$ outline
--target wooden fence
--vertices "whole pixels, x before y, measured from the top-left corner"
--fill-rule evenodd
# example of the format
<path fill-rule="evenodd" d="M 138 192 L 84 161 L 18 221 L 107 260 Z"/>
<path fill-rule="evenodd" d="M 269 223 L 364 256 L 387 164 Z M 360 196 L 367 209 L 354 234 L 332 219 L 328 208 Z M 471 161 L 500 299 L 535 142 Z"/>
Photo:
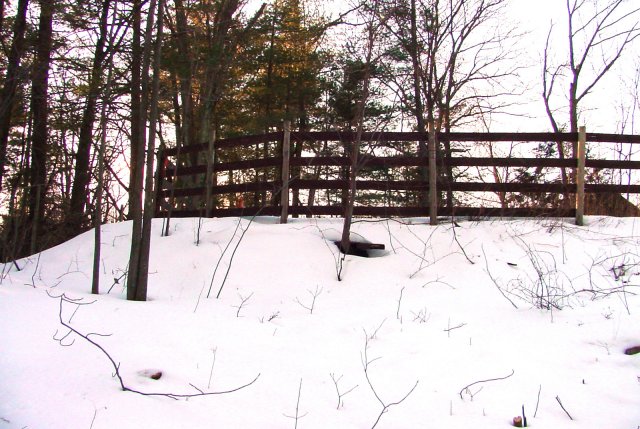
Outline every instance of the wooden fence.
<path fill-rule="evenodd" d="M 428 155 L 418 156 L 418 142 L 428 142 L 428 135 L 412 132 L 386 132 L 364 133 L 361 140 L 367 150 L 360 153 L 356 170 L 358 192 L 367 192 L 448 195 L 447 202 L 441 197 L 437 206 L 432 202 L 407 204 L 355 204 L 354 216 L 395 217 L 454 216 L 550 216 L 575 217 L 580 225 L 584 211 L 584 194 L 639 194 L 640 186 L 630 181 L 623 185 L 589 182 L 595 171 L 608 169 L 631 172 L 640 169 L 640 161 L 604 159 L 593 159 L 586 156 L 585 146 L 615 143 L 640 144 L 640 135 L 593 134 L 581 129 L 581 133 L 438 133 L 439 148 L 446 143 L 469 144 L 491 147 L 500 143 L 569 143 L 578 145 L 577 156 L 561 159 L 557 157 L 473 156 L 475 149 L 440 151 L 435 163 L 439 172 L 435 181 L 423 175 L 413 180 L 397 179 L 401 175 L 388 173 L 394 169 L 427 169 L 429 162 Z M 159 153 L 158 184 L 156 198 L 156 217 L 239 216 L 265 215 L 280 216 L 286 222 L 287 216 L 342 216 L 346 212 L 342 197 L 348 189 L 352 163 L 348 154 L 356 136 L 349 132 L 290 132 L 287 126 L 282 132 L 225 139 L 187 147 L 167 149 Z M 478 174 L 475 180 L 446 173 L 455 171 L 484 168 L 537 169 L 556 169 L 555 178 L 564 170 L 571 182 L 554 180 L 546 183 L 485 181 L 490 174 Z M 559 196 L 557 205 L 530 205 L 525 207 L 502 203 L 468 205 L 455 203 L 461 193 L 501 195 L 511 194 Z M 399 144 L 414 150 L 409 154 L 384 155 Z M 237 171 L 250 171 L 252 180 L 236 183 L 234 176 Z M 361 177 L 363 171 L 384 171 L 387 177 Z M 301 173 L 305 169 L 328 172 L 324 176 Z M 319 203 L 318 192 L 322 190 L 329 196 Z M 307 202 L 302 204 L 301 195 L 307 195 Z"/>

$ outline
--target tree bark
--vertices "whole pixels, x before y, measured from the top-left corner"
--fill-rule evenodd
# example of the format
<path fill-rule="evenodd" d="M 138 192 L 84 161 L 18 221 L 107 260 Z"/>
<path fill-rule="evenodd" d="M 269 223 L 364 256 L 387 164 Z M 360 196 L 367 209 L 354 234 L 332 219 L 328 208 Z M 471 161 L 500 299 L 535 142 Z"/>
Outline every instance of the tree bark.
<path fill-rule="evenodd" d="M 44 197 L 46 193 L 47 176 L 48 130 L 48 81 L 52 48 L 52 29 L 54 0 L 40 0 L 40 13 L 36 56 L 33 66 L 31 110 L 33 115 L 32 153 L 29 196 L 29 222 L 31 226 L 31 253 L 37 251 L 40 229 L 44 216 Z"/>
<path fill-rule="evenodd" d="M 91 72 L 90 73 L 86 105 L 82 116 L 74 173 L 74 180 L 71 195 L 70 206 L 66 221 L 69 234 L 80 231 L 83 223 L 85 204 L 87 200 L 87 191 L 91 176 L 90 153 L 93 140 L 93 127 L 95 120 L 97 108 L 97 102 L 101 89 L 102 77 L 104 70 L 104 63 L 108 52 L 105 48 L 107 42 L 108 18 L 111 0 L 103 0 L 99 25 L 99 37 L 97 41 Z"/>
<path fill-rule="evenodd" d="M 377 43 L 377 28 L 374 22 L 374 18 L 377 12 L 379 4 L 379 0 L 374 0 L 371 6 L 372 10 L 370 20 L 367 24 L 367 32 L 368 38 L 366 48 L 366 53 L 364 66 L 363 87 L 361 97 L 358 101 L 355 120 L 357 120 L 355 141 L 351 142 L 350 158 L 351 164 L 349 183 L 349 189 L 344 219 L 343 228 L 340 245 L 341 251 L 345 254 L 349 253 L 350 249 L 350 230 L 352 222 L 357 186 L 357 181 L 359 157 L 360 146 L 364 129 L 364 117 L 366 105 L 370 94 L 370 84 L 372 69 L 374 45 Z M 338 274 L 339 279 L 340 281 L 340 274 Z"/>
<path fill-rule="evenodd" d="M 99 294 L 100 278 L 101 233 L 102 217 L 102 204 L 104 189 L 104 180 L 105 164 L 104 160 L 107 140 L 107 101 L 111 95 L 112 77 L 112 72 L 113 68 L 109 67 L 107 79 L 105 95 L 100 117 L 101 129 L 101 137 L 98 156 L 98 175 L 96 195 L 96 200 L 94 216 L 94 254 L 92 280 L 92 294 Z"/>
<path fill-rule="evenodd" d="M 13 38 L 7 61 L 7 68 L 2 92 L 0 95 L 0 190 L 2 190 L 2 182 L 5 170 L 8 139 L 14 102 L 19 81 L 18 76 L 18 72 L 23 54 L 25 49 L 25 43 L 26 17 L 29 0 L 19 0 L 17 7 L 17 11 L 13 29 Z"/>
<path fill-rule="evenodd" d="M 156 126 L 158 118 L 158 105 L 160 68 L 163 24 L 163 18 L 164 0 L 159 0 L 157 11 L 157 32 L 156 41 L 154 49 L 153 70 L 153 77 L 150 104 L 147 156 L 146 163 L 144 211 L 140 250 L 137 285 L 136 286 L 136 301 L 146 301 L 147 297 L 148 279 L 150 252 L 151 230 L 154 211 L 154 168 Z"/>
<path fill-rule="evenodd" d="M 410 42 L 409 47 L 412 66 L 412 80 L 415 103 L 414 113 L 416 120 L 418 133 L 426 134 L 427 130 L 425 122 L 420 80 L 420 73 L 421 67 L 419 57 L 417 30 L 417 21 L 416 0 L 411 0 L 410 23 Z M 426 160 L 428 155 L 427 144 L 423 139 L 418 142 L 418 154 L 422 159 Z M 420 192 L 418 196 L 419 207 L 428 207 L 428 192 Z M 419 168 L 420 181 L 427 182 L 429 178 L 427 165 Z"/>
<path fill-rule="evenodd" d="M 141 78 L 142 73 L 143 53 L 141 46 L 142 34 L 141 28 L 142 0 L 133 0 L 133 41 L 131 63 L 131 171 L 129 186 L 129 216 L 132 221 L 131 232 L 131 251 L 129 257 L 129 268 L 127 276 L 127 300 L 136 300 L 137 275 L 140 255 L 140 237 L 142 233 L 142 195 L 144 159 L 146 120 L 146 103 L 142 103 L 142 97 L 146 95 L 146 91 L 140 86 L 144 85 L 146 90 L 146 81 Z M 150 43 L 145 43 L 145 51 L 150 48 Z M 153 11 L 148 18 L 153 19 Z"/>
<path fill-rule="evenodd" d="M 194 71 L 193 58 L 190 45 L 186 11 L 182 0 L 175 0 L 176 26 L 176 34 L 174 34 L 180 60 L 178 70 L 178 74 L 180 97 L 182 108 L 182 123 L 176 129 L 178 133 L 176 145 L 177 151 L 175 162 L 176 173 L 180 166 L 181 162 L 181 148 L 186 147 L 192 144 L 194 139 L 193 114 L 193 75 Z M 165 223 L 165 227 L 163 235 L 168 236 L 170 231 L 170 226 L 175 198 L 175 185 L 171 189 L 169 199 L 169 206 Z M 180 117 L 180 111 L 176 108 L 176 117 Z M 174 183 L 178 177 L 174 176 Z"/>

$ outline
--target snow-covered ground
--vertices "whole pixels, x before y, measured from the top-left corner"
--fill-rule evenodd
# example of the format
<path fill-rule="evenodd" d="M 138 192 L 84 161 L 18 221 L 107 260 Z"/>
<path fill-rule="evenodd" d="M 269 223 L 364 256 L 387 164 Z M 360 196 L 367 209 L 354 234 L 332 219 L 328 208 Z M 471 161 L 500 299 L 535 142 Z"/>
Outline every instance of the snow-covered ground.
<path fill-rule="evenodd" d="M 91 296 L 92 232 L 18 263 L 22 272 L 7 264 L 0 288 L 0 428 L 88 429 L 171 428 L 508 428 L 524 408 L 530 428 L 640 428 L 640 355 L 625 356 L 625 348 L 640 345 L 640 277 L 640 222 L 636 219 L 588 217 L 586 227 L 573 226 L 571 219 L 462 221 L 431 227 L 423 219 L 364 221 L 354 224 L 353 237 L 387 246 L 372 258 L 346 257 L 339 282 L 337 278 L 338 251 L 332 243 L 340 235 L 341 219 L 300 219 L 281 226 L 272 218 L 259 218 L 250 225 L 230 264 L 231 256 L 248 219 L 233 218 L 204 220 L 199 245 L 195 244 L 198 227 L 196 219 L 172 220 L 171 236 L 160 238 L 161 220 L 154 224 L 148 302 L 127 302 L 124 284 L 130 244 L 130 223 L 103 226 L 101 296 Z M 146 393 L 192 394 L 227 391 L 252 383 L 232 393 L 177 399 L 122 391 L 109 358 L 96 346 L 65 328 L 59 321 L 60 304 L 62 321 L 101 346 L 114 359 L 126 387 Z M 230 239 L 214 279 L 214 270 Z M 149 374 L 162 372 L 159 380 L 150 379 Z M 215 298 L 228 271 L 219 299 Z"/>

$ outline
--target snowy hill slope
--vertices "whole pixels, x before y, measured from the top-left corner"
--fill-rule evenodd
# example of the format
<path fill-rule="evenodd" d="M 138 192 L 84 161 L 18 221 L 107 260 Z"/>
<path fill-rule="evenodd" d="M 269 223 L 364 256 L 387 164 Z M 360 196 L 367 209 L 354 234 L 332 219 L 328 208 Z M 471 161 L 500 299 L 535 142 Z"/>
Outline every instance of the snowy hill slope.
<path fill-rule="evenodd" d="M 154 224 L 148 303 L 126 302 L 124 282 L 130 243 L 130 223 L 103 226 L 101 296 L 90 296 L 93 236 L 90 232 L 52 249 L 18 262 L 23 271 L 5 265 L 0 297 L 0 428 L 312 428 L 507 428 L 524 407 L 529 426 L 539 428 L 637 428 L 640 424 L 640 355 L 625 356 L 625 348 L 640 345 L 640 235 L 638 220 L 590 217 L 586 227 L 576 227 L 568 220 L 502 220 L 428 226 L 423 219 L 356 222 L 353 236 L 387 246 L 373 258 L 346 257 L 340 283 L 336 274 L 339 255 L 333 243 L 340 235 L 341 219 L 302 219 L 280 226 L 271 218 L 259 218 L 250 225 L 231 263 L 230 258 L 247 219 L 216 219 L 205 220 L 196 246 L 197 219 L 172 220 L 172 235 L 160 238 L 161 220 Z M 194 394 L 232 390 L 256 380 L 238 392 L 179 399 L 122 392 L 109 359 L 95 346 L 60 325 L 59 308 L 64 322 L 97 342 L 112 356 L 127 387 L 146 393 Z M 214 269 L 230 239 L 230 244 L 212 281 Z M 69 298 L 85 305 L 59 301 L 62 294 Z M 148 374 L 163 372 L 160 380 L 149 379 Z M 219 299 L 215 298 L 229 270 Z"/>

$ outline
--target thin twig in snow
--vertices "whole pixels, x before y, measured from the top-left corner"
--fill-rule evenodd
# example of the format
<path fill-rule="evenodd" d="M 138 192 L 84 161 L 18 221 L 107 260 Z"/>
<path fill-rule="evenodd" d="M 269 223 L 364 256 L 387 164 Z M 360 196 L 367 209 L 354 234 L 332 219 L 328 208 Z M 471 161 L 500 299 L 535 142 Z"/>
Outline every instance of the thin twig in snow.
<path fill-rule="evenodd" d="M 244 228 L 232 253 L 227 268 L 226 272 L 216 297 L 218 299 L 223 289 L 229 275 L 233 262 L 236 253 L 246 233 L 249 229 L 255 219 L 260 213 L 265 206 L 262 206 L 255 215 L 251 217 L 245 229 Z M 213 283 L 213 277 L 212 280 Z"/>
<path fill-rule="evenodd" d="M 236 317 L 240 317 L 239 315 L 242 309 L 245 305 L 250 299 L 253 295 L 253 291 L 251 294 L 245 297 L 240 294 L 238 294 L 238 295 L 240 299 L 240 304 L 236 306 L 232 306 L 232 307 L 237 308 Z"/>
<path fill-rule="evenodd" d="M 194 309 L 194 313 L 196 313 L 197 310 L 200 302 L 201 300 L 202 295 L 206 286 L 206 284 L 207 283 L 203 282 L 203 287 L 202 287 L 197 299 L 197 301 Z"/>
<path fill-rule="evenodd" d="M 514 308 L 518 309 L 517 305 L 507 296 L 499 285 L 497 281 L 492 275 L 489 269 L 488 260 L 483 246 L 481 246 L 481 247 L 485 260 L 486 271 L 492 281 L 498 290 L 505 299 L 509 301 Z"/>
<path fill-rule="evenodd" d="M 466 326 L 466 323 L 464 322 L 460 324 L 453 327 L 450 326 L 450 319 L 448 319 L 448 328 L 447 328 L 442 331 L 447 332 L 449 338 L 450 336 L 450 332 L 456 329 Z"/>
<path fill-rule="evenodd" d="M 336 379 L 335 374 L 330 372 L 330 376 L 335 386 L 338 398 L 337 405 L 336 409 L 338 410 L 343 404 L 342 397 L 346 396 L 349 393 L 356 389 L 360 385 L 356 385 L 350 389 L 345 392 L 341 393 L 339 387 L 339 383 L 343 376 L 344 375 L 342 375 Z"/>
<path fill-rule="evenodd" d="M 295 300 L 299 305 L 308 310 L 309 310 L 310 314 L 313 314 L 317 297 L 322 293 L 323 289 L 322 287 L 316 286 L 315 292 L 310 291 L 312 290 L 307 290 L 307 292 L 311 295 L 312 299 L 310 304 L 308 305 L 302 303 L 296 296 Z"/>
<path fill-rule="evenodd" d="M 366 331 L 365 330 L 365 334 L 369 340 L 372 340 L 377 338 L 377 334 L 382 327 L 384 323 L 385 323 L 387 319 L 385 318 L 373 332 L 371 335 L 368 335 Z"/>
<path fill-rule="evenodd" d="M 305 415 L 300 416 L 299 413 L 299 407 L 301 395 L 302 378 L 300 381 L 297 400 L 295 412 L 295 416 L 291 416 L 284 414 L 283 415 L 288 418 L 296 420 L 295 421 L 294 429 L 297 429 L 298 423 L 299 420 L 305 417 L 308 413 L 303 414 Z"/>
<path fill-rule="evenodd" d="M 452 225 L 453 236 L 455 241 L 458 245 L 466 259 L 467 259 L 472 265 L 476 263 L 470 259 L 465 250 L 458 239 L 456 231 L 456 226 L 454 225 Z M 453 219 L 452 222 L 453 224 Z"/>
<path fill-rule="evenodd" d="M 512 373 L 504 377 L 495 378 L 477 381 L 470 384 L 462 388 L 459 393 L 460 397 L 464 400 L 463 396 L 463 392 L 468 389 L 472 386 L 480 383 L 484 383 L 494 381 L 504 380 L 514 375 L 515 370 L 512 370 Z"/>
<path fill-rule="evenodd" d="M 393 402 L 387 403 L 383 401 L 370 380 L 369 373 L 370 365 L 381 358 L 368 359 L 369 338 L 365 333 L 365 346 L 361 358 L 366 380 L 372 392 L 382 407 L 381 411 L 378 415 L 376 420 L 372 426 L 372 429 L 375 428 L 380 421 L 382 416 L 389 411 L 392 406 L 399 405 L 409 397 L 418 386 L 419 380 L 417 380 L 411 389 L 399 400 Z"/>
<path fill-rule="evenodd" d="M 556 399 L 562 409 L 567 415 L 571 420 L 575 420 L 573 418 L 565 408 L 562 403 L 559 397 L 560 396 L 556 396 Z"/>
<path fill-rule="evenodd" d="M 232 238 L 228 241 L 217 262 L 211 280 L 209 288 L 207 295 L 207 298 L 209 298 L 215 277 L 218 269 L 222 261 L 222 260 L 236 235 L 237 231 L 239 228 L 242 221 L 242 220 L 243 219 L 239 218 L 235 229 Z"/>
<path fill-rule="evenodd" d="M 396 317 L 399 321 L 400 317 L 400 310 L 403 294 L 405 287 L 403 286 L 400 291 L 400 295 L 398 301 L 396 316 Z"/>
<path fill-rule="evenodd" d="M 212 348 L 213 358 L 211 367 L 210 374 L 208 382 L 208 387 L 206 388 L 210 389 L 211 387 L 211 382 L 213 374 L 215 364 L 216 360 L 217 351 L 217 347 Z"/>
<path fill-rule="evenodd" d="M 37 262 L 32 275 L 31 280 L 31 286 L 34 288 L 36 288 L 35 283 L 35 276 L 37 272 L 39 265 L 42 252 L 40 252 L 39 254 L 38 252 Z"/>
<path fill-rule="evenodd" d="M 534 418 L 536 417 L 540 400 L 541 386 L 542 385 L 540 385 L 538 393 L 537 398 L 536 406 L 534 414 Z"/>

